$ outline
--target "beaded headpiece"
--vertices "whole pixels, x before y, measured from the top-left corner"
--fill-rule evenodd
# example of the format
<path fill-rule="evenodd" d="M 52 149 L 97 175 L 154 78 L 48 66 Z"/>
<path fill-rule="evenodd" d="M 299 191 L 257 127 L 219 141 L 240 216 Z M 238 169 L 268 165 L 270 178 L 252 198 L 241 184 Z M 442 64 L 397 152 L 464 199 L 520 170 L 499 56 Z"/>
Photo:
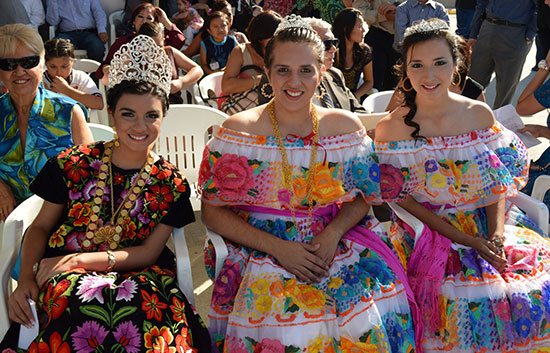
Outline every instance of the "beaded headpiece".
<path fill-rule="evenodd" d="M 120 47 L 111 60 L 109 72 L 109 85 L 112 87 L 120 83 L 125 80 L 136 80 L 149 82 L 157 86 L 169 95 L 170 93 L 172 70 L 170 60 L 162 48 L 156 44 L 152 38 L 144 35 L 139 35 L 130 42 Z"/>
<path fill-rule="evenodd" d="M 404 37 L 406 37 L 410 35 L 419 33 L 435 31 L 440 30 L 449 30 L 449 27 L 446 22 L 440 19 L 432 19 L 428 20 L 421 20 L 416 22 L 405 30 Z"/>
<path fill-rule="evenodd" d="M 275 35 L 279 32 L 286 29 L 291 28 L 303 28 L 309 30 L 314 31 L 312 27 L 300 16 L 298 15 L 293 14 L 286 16 L 280 23 L 275 31 Z"/>

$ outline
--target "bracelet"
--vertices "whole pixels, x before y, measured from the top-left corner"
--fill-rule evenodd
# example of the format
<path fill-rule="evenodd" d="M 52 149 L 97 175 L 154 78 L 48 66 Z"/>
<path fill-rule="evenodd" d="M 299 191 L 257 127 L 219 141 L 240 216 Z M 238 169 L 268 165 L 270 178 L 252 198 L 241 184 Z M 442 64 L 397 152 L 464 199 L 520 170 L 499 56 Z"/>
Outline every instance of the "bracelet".
<path fill-rule="evenodd" d="M 257 86 L 256 82 L 256 78 L 255 76 L 251 76 L 251 77 L 253 80 L 253 88 L 254 90 Z"/>
<path fill-rule="evenodd" d="M 106 252 L 108 256 L 108 265 L 104 272 L 108 272 L 112 271 L 116 263 L 116 260 L 114 252 L 110 250 L 107 250 Z"/>
<path fill-rule="evenodd" d="M 35 262 L 32 268 L 33 273 L 36 277 L 36 275 L 39 269 L 39 262 Z"/>

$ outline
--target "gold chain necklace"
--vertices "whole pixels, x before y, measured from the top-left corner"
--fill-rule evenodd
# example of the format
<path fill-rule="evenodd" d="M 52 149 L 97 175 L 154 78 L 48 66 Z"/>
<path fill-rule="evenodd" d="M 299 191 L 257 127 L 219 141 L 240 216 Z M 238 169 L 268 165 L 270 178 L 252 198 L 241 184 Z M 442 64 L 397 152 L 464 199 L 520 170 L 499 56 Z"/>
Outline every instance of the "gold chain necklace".
<path fill-rule="evenodd" d="M 313 201 L 311 198 L 313 187 L 313 181 L 317 150 L 319 145 L 319 121 L 316 108 L 312 103 L 311 106 L 311 114 L 313 137 L 309 168 L 306 174 L 306 199 L 308 206 L 308 214 L 306 226 L 306 232 L 301 231 L 296 220 L 295 213 L 295 207 L 294 200 L 296 196 L 294 190 L 292 181 L 293 177 L 293 171 L 289 163 L 287 153 L 275 114 L 274 99 L 272 99 L 269 103 L 267 108 L 271 119 L 274 133 L 282 159 L 282 169 L 285 186 L 291 195 L 289 203 L 289 207 L 291 212 L 293 222 L 299 235 L 305 237 L 307 230 L 311 225 L 311 221 L 313 208 Z M 296 205 L 300 204 L 300 200 L 295 200 Z"/>
<path fill-rule="evenodd" d="M 134 202 L 145 185 L 148 178 L 151 172 L 154 161 L 154 155 L 150 151 L 146 162 L 142 167 L 126 195 L 116 211 L 114 207 L 115 203 L 113 175 L 112 170 L 112 153 L 115 142 L 112 141 L 105 144 L 105 148 L 97 184 L 94 193 L 93 203 L 90 218 L 86 234 L 86 239 L 81 243 L 85 247 L 89 247 L 92 241 L 97 245 L 107 242 L 110 249 L 116 249 L 121 238 L 122 226 Z M 111 218 L 110 223 L 98 228 L 99 213 L 103 202 L 104 189 L 106 186 L 107 172 L 109 173 L 111 206 Z"/>

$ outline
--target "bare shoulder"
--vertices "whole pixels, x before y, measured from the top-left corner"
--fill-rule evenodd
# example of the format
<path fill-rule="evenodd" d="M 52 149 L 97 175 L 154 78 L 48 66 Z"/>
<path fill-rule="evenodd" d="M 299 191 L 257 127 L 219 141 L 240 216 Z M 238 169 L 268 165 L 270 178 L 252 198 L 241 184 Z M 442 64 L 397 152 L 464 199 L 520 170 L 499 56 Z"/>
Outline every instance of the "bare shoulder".
<path fill-rule="evenodd" d="M 243 132 L 254 134 L 258 134 L 262 129 L 258 126 L 260 121 L 260 117 L 265 110 L 265 105 L 264 105 L 246 110 L 233 115 L 228 118 L 223 122 L 222 127 L 238 131 Z"/>
<path fill-rule="evenodd" d="M 409 107 L 398 107 L 378 122 L 375 132 L 375 140 L 381 142 L 394 141 L 407 140 L 412 138 L 411 135 L 413 129 L 404 123 L 404 117 L 409 111 Z"/>
<path fill-rule="evenodd" d="M 356 115 L 348 111 L 340 109 L 329 109 L 321 107 L 315 107 L 317 108 L 320 124 L 320 131 L 322 136 L 332 136 L 351 133 L 362 129 L 363 127 L 362 123 Z"/>
<path fill-rule="evenodd" d="M 471 99 L 461 96 L 456 95 L 455 99 L 462 109 L 456 109 L 455 111 L 460 114 L 461 120 L 466 121 L 470 130 L 479 130 L 486 129 L 490 127 L 495 123 L 495 119 L 493 113 L 491 109 L 486 103 Z"/>

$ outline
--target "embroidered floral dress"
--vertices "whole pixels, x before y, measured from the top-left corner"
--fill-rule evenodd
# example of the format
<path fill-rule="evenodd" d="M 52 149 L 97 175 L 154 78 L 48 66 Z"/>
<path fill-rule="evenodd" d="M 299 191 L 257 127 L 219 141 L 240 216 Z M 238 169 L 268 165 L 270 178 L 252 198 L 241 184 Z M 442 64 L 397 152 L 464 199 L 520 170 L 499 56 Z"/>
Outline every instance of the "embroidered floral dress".
<path fill-rule="evenodd" d="M 177 285 L 174 270 L 174 255 L 166 248 L 154 266 L 125 273 L 112 272 L 107 273 L 87 272 L 78 269 L 56 275 L 46 282 L 41 289 L 37 306 L 39 310 L 40 333 L 29 348 L 30 352 L 210 352 L 210 341 L 208 331 Z M 101 160 L 104 150 L 103 142 L 86 146 L 74 147 L 49 160 L 31 186 L 31 190 L 48 201 L 66 205 L 66 213 L 58 223 L 46 245 L 45 258 L 80 252 L 105 251 L 107 246 L 92 244 L 87 248 L 83 245 L 100 168 L 103 164 Z M 189 201 L 189 191 L 187 181 L 173 165 L 161 158 L 154 165 L 144 188 L 135 201 L 124 224 L 118 249 L 139 245 L 145 240 L 159 223 L 179 227 L 194 221 L 193 211 Z M 119 204 L 140 170 L 123 170 L 113 165 L 114 192 Z M 111 214 L 109 184 L 108 180 L 99 220 L 110 220 Z"/>
<path fill-rule="evenodd" d="M 434 232 L 426 243 L 426 233 L 415 242 L 414 235 L 399 219 L 393 219 L 391 230 L 392 241 L 408 273 L 412 287 L 419 282 L 429 283 L 440 269 L 442 274 L 438 297 L 436 285 L 435 309 L 431 311 L 418 296 L 418 304 L 425 309 L 424 352 L 541 352 L 543 347 L 550 348 L 550 242 L 547 237 L 527 228 L 530 221 L 514 206 L 507 202 L 506 209 L 504 252 L 510 268 L 500 274 L 473 249 L 457 244 Z M 389 201 L 399 201 L 410 195 L 448 222 L 470 236 L 487 238 L 487 217 L 484 208 L 500 199 L 514 196 L 527 179 L 528 161 L 527 150 L 517 136 L 496 122 L 492 127 L 456 136 L 376 143 L 376 152 L 380 160 L 382 197 Z M 431 274 L 422 274 L 422 262 L 427 259 Z M 436 257 L 436 246 L 442 255 Z"/>
<path fill-rule="evenodd" d="M 388 236 L 375 218 L 369 216 L 361 222 L 363 227 L 355 227 L 341 240 L 329 271 L 330 275 L 318 283 L 301 282 L 283 268 L 272 256 L 226 241 L 230 251 L 219 276 L 215 281 L 209 317 L 209 327 L 220 352 L 411 352 L 415 346 L 412 320 L 405 288 L 385 260 L 392 255 L 404 274 L 396 256 L 381 238 Z M 216 206 L 228 206 L 250 224 L 286 240 L 308 242 L 325 227 L 338 210 L 336 203 L 350 201 L 356 196 L 373 202 L 379 195 L 379 170 L 371 141 L 363 130 L 344 135 L 320 138 L 314 175 L 312 197 L 315 202 L 311 225 L 307 229 L 306 174 L 310 164 L 311 146 L 308 140 L 296 139 L 284 139 L 289 162 L 293 171 L 292 190 L 286 190 L 283 179 L 280 154 L 275 137 L 258 136 L 222 128 L 205 149 L 199 175 L 202 202 Z M 297 225 L 305 235 L 299 235 L 288 207 L 292 193 L 300 198 L 296 213 Z M 205 251 L 206 272 L 213 273 L 214 256 L 210 248 Z M 368 248 L 359 242 L 373 244 Z"/>

